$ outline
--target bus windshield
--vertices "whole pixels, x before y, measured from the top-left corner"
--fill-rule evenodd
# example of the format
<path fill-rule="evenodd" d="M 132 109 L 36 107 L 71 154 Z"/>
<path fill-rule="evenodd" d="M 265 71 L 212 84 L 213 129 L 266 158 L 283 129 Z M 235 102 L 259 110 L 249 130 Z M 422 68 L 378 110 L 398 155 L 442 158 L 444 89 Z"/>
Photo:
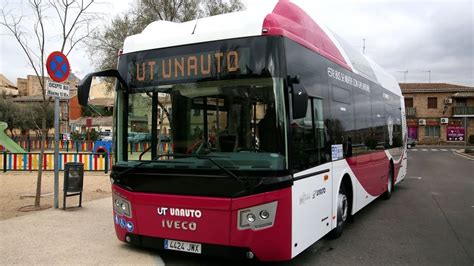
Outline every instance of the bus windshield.
<path fill-rule="evenodd" d="M 128 126 L 126 138 L 128 143 L 127 161 L 155 161 L 164 167 L 171 168 L 203 169 L 216 167 L 213 163 L 192 155 L 201 155 L 212 156 L 214 161 L 231 170 L 242 171 L 273 171 L 286 169 L 287 165 L 285 113 L 283 91 L 283 80 L 279 78 L 260 78 L 258 79 L 245 79 L 176 84 L 148 87 L 142 92 L 133 93 L 128 96 L 127 113 Z"/>

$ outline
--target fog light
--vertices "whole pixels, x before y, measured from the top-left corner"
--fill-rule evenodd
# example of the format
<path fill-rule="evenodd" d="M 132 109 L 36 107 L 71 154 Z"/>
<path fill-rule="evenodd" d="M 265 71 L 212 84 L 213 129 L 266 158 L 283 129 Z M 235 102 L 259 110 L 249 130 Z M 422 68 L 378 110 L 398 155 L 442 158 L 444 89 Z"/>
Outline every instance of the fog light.
<path fill-rule="evenodd" d="M 251 251 L 247 251 L 246 253 L 246 257 L 249 259 L 253 259 L 254 257 L 254 253 Z"/>
<path fill-rule="evenodd" d="M 131 237 L 127 235 L 125 238 L 126 242 L 129 243 L 131 242 Z"/>
<path fill-rule="evenodd" d="M 262 210 L 259 215 L 261 215 L 259 216 L 263 219 L 268 219 L 270 215 L 268 211 L 266 210 Z"/>
<path fill-rule="evenodd" d="M 251 223 L 254 222 L 256 218 L 254 214 L 253 213 L 249 213 L 247 216 L 248 223 L 249 222 Z"/>

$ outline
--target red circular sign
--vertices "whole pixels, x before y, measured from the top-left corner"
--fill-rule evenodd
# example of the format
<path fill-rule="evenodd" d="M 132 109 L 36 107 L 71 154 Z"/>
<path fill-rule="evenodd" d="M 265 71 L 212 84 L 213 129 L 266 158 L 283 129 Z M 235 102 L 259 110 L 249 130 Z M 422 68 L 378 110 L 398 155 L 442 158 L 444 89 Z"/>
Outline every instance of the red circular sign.
<path fill-rule="evenodd" d="M 48 73 L 52 80 L 56 81 L 57 82 L 61 82 L 65 81 L 68 77 L 70 73 L 70 66 L 67 58 L 63 53 L 56 51 L 50 54 L 47 59 L 46 66 Z"/>

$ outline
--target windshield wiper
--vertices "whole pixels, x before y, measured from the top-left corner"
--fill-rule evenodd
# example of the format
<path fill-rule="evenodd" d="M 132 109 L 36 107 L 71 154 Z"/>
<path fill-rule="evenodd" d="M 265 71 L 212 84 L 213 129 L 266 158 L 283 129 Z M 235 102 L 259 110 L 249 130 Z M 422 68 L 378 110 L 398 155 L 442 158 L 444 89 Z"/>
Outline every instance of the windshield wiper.
<path fill-rule="evenodd" d="M 219 163 L 214 160 L 213 158 L 225 158 L 224 156 L 220 156 L 216 155 L 212 156 L 208 155 L 186 154 L 161 154 L 156 156 L 153 160 L 154 161 L 164 156 L 172 156 L 188 158 L 195 158 L 208 160 L 217 167 L 231 177 L 240 183 L 246 188 L 248 188 L 248 183 L 243 180 L 228 169 L 227 169 Z"/>
<path fill-rule="evenodd" d="M 129 168 L 118 173 L 113 176 L 112 175 L 110 176 L 114 179 L 117 179 L 127 173 L 145 164 L 148 164 L 156 161 L 143 161 Z"/>

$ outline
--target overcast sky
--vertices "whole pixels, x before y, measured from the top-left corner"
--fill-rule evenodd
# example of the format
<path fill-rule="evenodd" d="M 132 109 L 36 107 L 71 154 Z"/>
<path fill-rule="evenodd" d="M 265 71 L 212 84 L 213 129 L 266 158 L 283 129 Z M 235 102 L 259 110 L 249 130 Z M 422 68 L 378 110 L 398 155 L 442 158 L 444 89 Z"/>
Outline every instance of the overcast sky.
<path fill-rule="evenodd" d="M 362 0 L 334 0 L 328 1 L 292 0 L 316 18 L 362 52 L 363 38 L 366 46 L 365 53 L 390 73 L 396 77 L 399 82 L 404 82 L 404 71 L 408 71 L 406 78 L 406 82 L 428 82 L 429 75 L 427 71 L 431 71 L 431 82 L 440 82 L 474 86 L 474 0 L 431 0 L 427 1 L 405 0 L 388 1 Z M 26 59 L 17 43 L 9 36 L 4 35 L 5 30 L 1 28 L 0 43 L 1 49 L 0 72 L 16 84 L 16 78 L 25 76 L 33 73 L 28 66 Z M 79 78 L 94 70 L 88 54 L 84 47 L 79 47 L 70 56 L 71 67 Z M 95 10 L 102 12 L 107 11 L 105 23 L 115 14 L 125 12 L 133 0 L 120 1 L 104 0 Z M 19 0 L 8 1 L 7 7 L 1 0 L 0 8 L 6 8 L 13 7 L 17 10 L 24 10 Z M 256 6 L 261 0 L 244 0 L 248 6 Z M 55 47 L 53 41 L 50 47 Z"/>

